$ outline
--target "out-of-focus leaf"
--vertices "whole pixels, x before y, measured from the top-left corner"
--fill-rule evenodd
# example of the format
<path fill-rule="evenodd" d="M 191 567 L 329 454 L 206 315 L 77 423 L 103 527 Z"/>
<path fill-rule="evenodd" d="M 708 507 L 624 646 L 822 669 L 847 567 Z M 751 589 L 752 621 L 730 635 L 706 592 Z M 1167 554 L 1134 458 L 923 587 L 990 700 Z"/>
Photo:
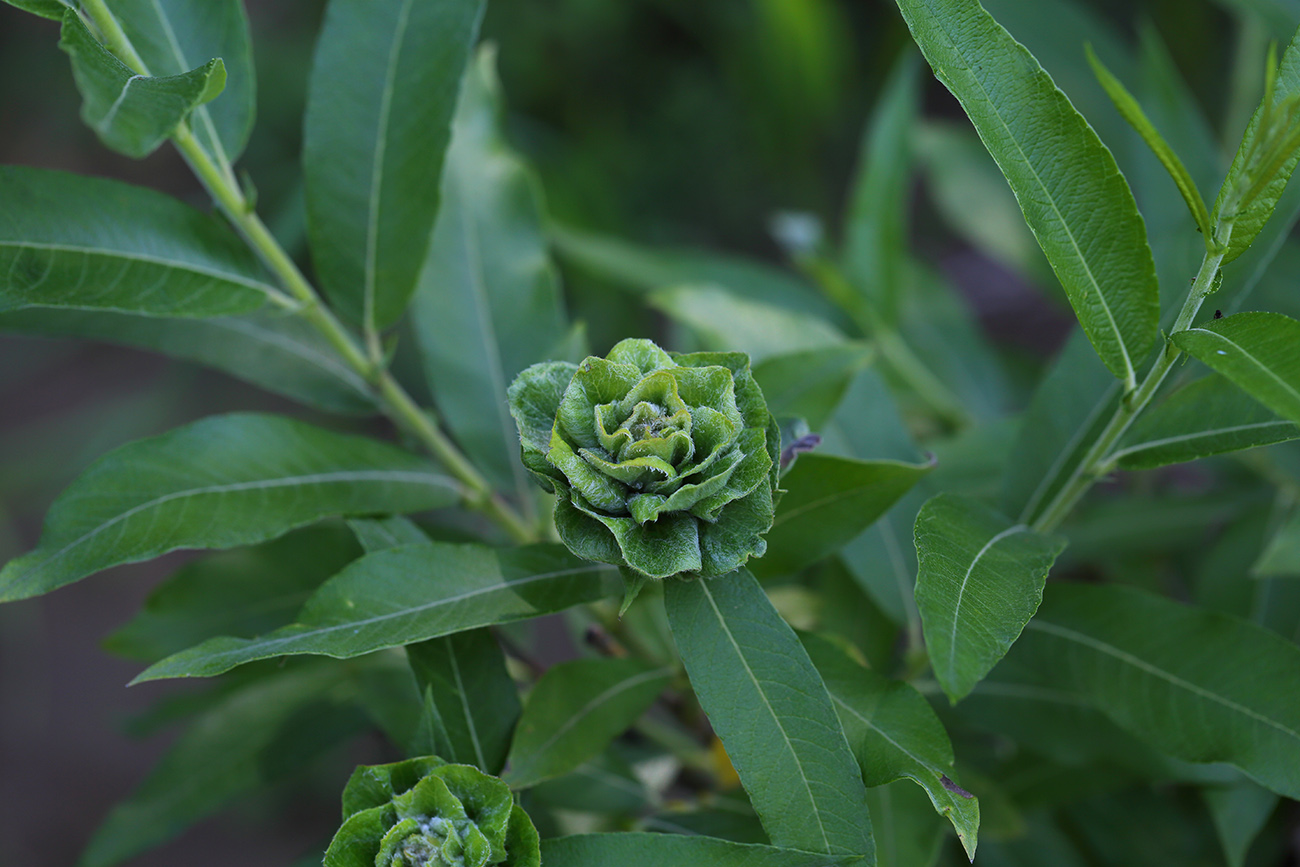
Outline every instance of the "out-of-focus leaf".
<path fill-rule="evenodd" d="M 636 813 L 652 805 L 651 794 L 632 768 L 612 747 L 563 776 L 537 784 L 530 790 L 530 794 L 551 806 L 592 813 Z"/>
<path fill-rule="evenodd" d="M 1283 195 L 1300 156 L 1300 150 L 1291 153 L 1280 163 L 1262 191 L 1235 216 L 1224 262 L 1231 262 L 1252 245 L 1270 218 Z M 1248 186 L 1258 179 L 1246 177 L 1246 173 L 1253 170 L 1253 151 L 1266 107 L 1261 103 L 1251 120 L 1214 204 L 1214 216 L 1217 221 L 1225 204 L 1237 194 L 1239 185 L 1245 180 Z M 1272 93 L 1265 96 L 1272 99 L 1270 110 L 1283 110 L 1286 104 L 1300 97 L 1300 38 L 1300 30 L 1280 59 Z"/>
<path fill-rule="evenodd" d="M 478 544 L 431 543 L 400 547 L 365 555 L 325 583 L 302 608 L 297 622 L 256 639 L 216 638 L 163 660 L 138 676 L 136 682 L 165 678 L 213 676 L 254 660 L 299 654 L 315 654 L 346 658 L 480 627 L 540 616 L 614 595 L 622 586 L 613 567 L 577 560 L 560 545 L 538 545 L 498 551 Z"/>
<path fill-rule="evenodd" d="M 1011 185 L 1028 222 L 1062 284 L 1083 327 L 1107 368 L 1130 389 L 1136 387 L 1136 368 L 1155 338 L 1159 313 L 1158 284 L 1144 226 L 1131 192 L 1108 150 L 1030 54 L 973 0 L 899 0 L 899 8 L 937 76 L 958 98 Z"/>
<path fill-rule="evenodd" d="M 69 4 L 60 0 L 3 0 L 11 5 L 45 18 L 58 21 L 62 20 L 65 11 L 69 8 Z"/>
<path fill-rule="evenodd" d="M 1171 336 L 1174 344 L 1225 376 L 1266 406 L 1285 418 L 1300 424 L 1300 354 L 1295 350 L 1300 344 L 1300 322 L 1278 313 L 1248 312 L 1206 322 Z"/>
<path fill-rule="evenodd" d="M 369 327 L 385 327 L 400 318 L 416 286 L 439 207 L 439 182 L 460 84 L 476 36 L 483 7 L 482 0 L 331 0 L 317 45 L 305 118 L 303 156 L 309 234 L 316 274 L 332 302 L 345 314 Z"/>
<path fill-rule="evenodd" d="M 654 291 L 649 300 L 652 305 L 688 327 L 699 337 L 706 349 L 746 352 L 755 363 L 775 355 L 813 350 L 846 344 L 848 339 L 836 328 L 821 318 L 808 314 L 795 312 L 763 302 L 749 300 L 718 285 L 685 285 Z"/>
<path fill-rule="evenodd" d="M 1289 517 L 1271 538 L 1250 571 L 1255 575 L 1263 577 L 1274 576 L 1300 576 L 1300 508 L 1293 508 Z"/>
<path fill-rule="evenodd" d="M 0 313 L 0 330 L 55 336 L 75 336 L 138 347 L 207 366 L 319 409 L 344 414 L 372 414 L 378 411 L 368 383 L 342 360 L 315 328 L 297 316 L 270 312 L 200 319 L 174 319 L 114 312 L 67 309 L 26 309 Z"/>
<path fill-rule="evenodd" d="M 872 355 L 870 348 L 864 344 L 853 342 L 836 346 L 771 356 L 754 366 L 753 375 L 762 390 L 770 412 L 775 418 L 795 417 L 804 419 L 814 431 L 820 430 L 842 400 L 846 390 L 858 372 L 870 362 Z"/>
<path fill-rule="evenodd" d="M 1039 665 L 1051 665 L 1064 688 L 1076 691 L 1121 726 L 1169 755 L 1193 762 L 1223 762 L 1236 766 L 1265 787 L 1290 798 L 1300 794 L 1300 647 L 1251 623 L 1221 614 L 1187 607 L 1125 586 L 1054 585 L 1016 648 Z"/>
<path fill-rule="evenodd" d="M 971 498 L 942 493 L 927 502 L 918 515 L 915 530 L 918 567 L 916 598 L 928 651 L 939 683 L 954 704 L 968 693 L 1005 654 L 1039 606 L 1048 570 L 1065 546 L 1065 539 L 1040 535 L 1024 524 L 1015 523 Z"/>
<path fill-rule="evenodd" d="M 179 75 L 211 58 L 220 57 L 226 70 L 226 82 L 220 98 L 196 109 L 191 118 L 191 129 L 204 149 L 223 163 L 235 161 L 243 149 L 252 130 L 255 111 L 256 86 L 248 19 L 240 0 L 104 0 L 151 76 Z"/>
<path fill-rule="evenodd" d="M 634 832 L 578 835 L 544 840 L 542 844 L 543 863 L 577 867 L 609 867 L 613 865 L 635 865 L 639 867 L 681 867 L 688 864 L 712 867 L 866 867 L 874 862 L 869 857 L 820 854 L 751 844 L 740 844 L 709 837 Z"/>
<path fill-rule="evenodd" d="M 443 174 L 442 197 L 430 248 L 413 301 L 412 316 L 425 363 L 426 376 L 441 417 L 468 455 L 498 487 L 515 490 L 526 502 L 533 485 L 519 459 L 519 435 L 509 412 L 506 389 L 520 371 L 531 364 L 553 358 L 552 349 L 564 339 L 566 328 L 556 272 L 548 257 L 539 187 L 529 168 L 508 147 L 498 125 L 502 102 L 492 51 L 482 51 L 466 73 Z"/>
<path fill-rule="evenodd" d="M 924 791 L 906 780 L 868 789 L 867 794 L 877 846 L 877 867 L 932 867 L 938 860 L 945 839 L 943 819 L 935 812 Z"/>
<path fill-rule="evenodd" d="M 105 649 L 128 658 L 152 662 L 219 634 L 250 636 L 261 634 L 290 621 L 317 586 L 362 553 L 347 531 L 337 527 L 307 527 L 260 546 L 222 553 L 185 565 L 150 595 L 138 615 L 103 641 Z"/>
<path fill-rule="evenodd" d="M 1224 377 L 1212 375 L 1180 388 L 1154 409 L 1144 414 L 1125 437 L 1110 458 L 1122 469 L 1147 469 L 1300 438 L 1300 425 L 1280 419 Z"/>
<path fill-rule="evenodd" d="M 339 705 L 340 677 L 336 668 L 313 665 L 258 680 L 231 695 L 197 721 L 170 749 L 131 798 L 116 806 L 96 832 L 79 861 L 79 867 L 109 867 L 171 837 L 241 794 L 297 769 L 332 744 L 363 729 L 366 720 L 353 709 Z M 310 708 L 308 720 L 301 717 Z"/>
<path fill-rule="evenodd" d="M 1251 782 L 1243 780 L 1237 784 L 1205 787 L 1199 791 L 1211 815 L 1229 867 L 1243 867 L 1248 850 L 1277 805 L 1278 795 Z"/>
<path fill-rule="evenodd" d="M 859 534 L 884 513 L 931 469 L 932 464 L 913 464 L 887 460 L 865 461 L 814 453 L 801 457 L 781 481 L 788 492 L 780 499 L 772 529 L 767 533 L 768 553 L 750 565 L 756 573 L 765 576 L 793 573 L 828 555 Z"/>
<path fill-rule="evenodd" d="M 0 312 L 29 307 L 48 307 L 111 310 L 151 316 L 204 317 L 246 312 L 261 306 L 272 289 L 256 260 L 228 226 L 155 191 L 108 180 L 24 167 L 0 167 L 0 283 Z"/>
<path fill-rule="evenodd" d="M 38 548 L 8 563 L 0 573 L 0 600 L 8 601 L 45 593 L 112 566 L 148 559 L 179 548 L 226 548 L 273 539 L 298 526 L 334 515 L 413 511 L 452 505 L 460 496 L 459 485 L 416 456 L 383 442 L 334 433 L 283 417 L 254 414 L 234 414 L 209 418 L 167 433 L 126 445 L 101 458 L 66 489 L 49 511 Z"/>
<path fill-rule="evenodd" d="M 919 101 L 919 64 L 914 52 L 905 52 L 896 63 L 869 121 L 860 147 L 856 180 L 852 189 L 845 228 L 843 256 L 846 275 L 887 322 L 896 321 L 902 285 L 902 270 L 907 242 L 906 236 L 911 188 L 911 138 Z"/>
<path fill-rule="evenodd" d="M 1077 332 L 1070 340 L 1037 390 L 1021 421 L 1020 433 L 1006 468 L 1001 509 L 1008 516 L 1017 516 L 1020 523 L 1032 523 L 1079 470 L 1083 458 L 1109 420 L 1120 398 L 1121 389 L 1094 356 L 1084 335 Z"/>
<path fill-rule="evenodd" d="M 936 812 L 950 820 L 969 859 L 975 859 L 980 815 L 978 799 L 958 786 L 952 749 L 947 732 L 924 697 L 906 682 L 889 680 L 855 662 L 848 654 L 825 639 L 805 635 L 802 642 L 822 677 L 862 771 L 865 784 L 874 788 L 906 777 L 925 790 Z"/>
<path fill-rule="evenodd" d="M 672 629 L 693 687 L 773 843 L 812 852 L 865 856 L 874 864 L 874 847 L 862 780 L 832 703 L 813 664 L 792 630 L 779 616 L 752 575 L 742 569 L 710 580 L 672 580 L 665 583 L 665 603 Z"/>
<path fill-rule="evenodd" d="M 365 518 L 347 520 L 348 525 L 365 552 L 369 553 L 412 544 L 422 544 L 428 542 L 429 538 L 414 522 L 402 515 L 396 515 L 381 519 Z"/>
<path fill-rule="evenodd" d="M 514 788 L 525 788 L 568 773 L 603 752 L 611 740 L 631 726 L 670 682 L 673 671 L 633 658 L 603 658 L 578 660 L 554 666 L 543 675 L 529 695 L 510 747 L 506 780 Z"/>
<path fill-rule="evenodd" d="M 70 56 L 75 80 L 83 98 L 82 118 L 95 132 L 106 146 L 129 157 L 142 158 L 150 154 L 186 120 L 194 110 L 217 97 L 225 87 L 226 72 L 222 58 L 210 58 L 202 65 L 170 76 L 155 77 L 135 73 L 98 42 L 75 11 L 68 9 L 64 12 L 60 47 Z"/>

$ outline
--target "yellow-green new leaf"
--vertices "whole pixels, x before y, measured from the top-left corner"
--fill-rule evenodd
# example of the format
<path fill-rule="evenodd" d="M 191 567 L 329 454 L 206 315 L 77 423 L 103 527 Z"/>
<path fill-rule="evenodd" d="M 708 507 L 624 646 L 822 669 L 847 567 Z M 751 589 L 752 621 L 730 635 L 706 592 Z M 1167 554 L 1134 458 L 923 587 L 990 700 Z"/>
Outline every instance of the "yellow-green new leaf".
<path fill-rule="evenodd" d="M 60 47 L 71 57 L 74 77 L 83 98 L 82 117 L 106 146 L 127 156 L 141 158 L 153 152 L 195 109 L 212 100 L 223 91 L 226 79 L 224 63 L 220 58 L 210 59 L 202 66 L 174 75 L 155 77 L 135 73 L 97 41 L 75 11 L 70 9 L 64 12 Z"/>
<path fill-rule="evenodd" d="M 1027 222 L 1061 282 L 1088 337 L 1109 370 L 1131 389 L 1136 385 L 1136 369 L 1157 335 L 1159 305 L 1156 273 L 1143 222 L 1131 192 L 1108 149 L 1030 53 L 973 0 L 897 0 L 901 12 L 936 75 L 960 101 L 1016 195 Z"/>
<path fill-rule="evenodd" d="M 940 494 L 924 504 L 916 519 L 915 534 L 919 565 L 915 597 L 922 623 L 926 646 L 940 684 L 953 703 L 967 695 L 1006 653 L 1039 606 L 1047 573 L 1066 544 L 1064 539 L 1040 535 L 1026 525 L 1015 523 L 975 500 L 958 495 Z"/>
<path fill-rule="evenodd" d="M 1088 59 L 1098 79 L 1121 115 L 1138 133 L 1168 171 L 1205 238 L 1212 237 L 1212 226 L 1208 209 L 1185 165 L 1148 118 L 1136 100 L 1123 85 L 1101 62 L 1089 44 L 1086 49 Z"/>
<path fill-rule="evenodd" d="M 1282 314 L 1263 312 L 1248 312 L 1206 322 L 1199 326 L 1172 335 L 1171 339 L 1176 346 L 1225 376 L 1260 402 L 1282 416 L 1300 425 L 1300 322 Z"/>

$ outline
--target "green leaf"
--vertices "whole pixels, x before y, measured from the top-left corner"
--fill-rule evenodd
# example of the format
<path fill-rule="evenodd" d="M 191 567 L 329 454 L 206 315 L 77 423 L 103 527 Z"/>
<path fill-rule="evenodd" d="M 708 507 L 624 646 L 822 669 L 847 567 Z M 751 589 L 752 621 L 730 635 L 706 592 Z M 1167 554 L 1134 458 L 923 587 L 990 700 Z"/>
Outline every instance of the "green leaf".
<path fill-rule="evenodd" d="M 219 634 L 254 636 L 289 622 L 319 584 L 360 555 L 358 547 L 346 531 L 336 527 L 307 527 L 260 546 L 223 553 L 187 564 L 151 593 L 134 618 L 103 641 L 105 649 L 128 658 L 152 662 Z"/>
<path fill-rule="evenodd" d="M 621 590 L 615 568 L 579 561 L 558 545 L 538 545 L 498 551 L 478 544 L 431 543 L 400 547 L 365 555 L 325 583 L 307 602 L 295 623 L 253 640 L 225 637 L 211 640 L 157 663 L 136 678 L 137 682 L 174 677 L 209 677 L 256 660 L 296 654 L 315 654 L 346 658 L 480 627 L 535 617 L 614 595 Z"/>
<path fill-rule="evenodd" d="M 1097 77 L 1123 118 L 1134 128 L 1157 157 L 1173 179 L 1199 229 L 1207 239 L 1211 237 L 1213 230 L 1208 209 L 1185 165 L 1148 118 L 1138 103 L 1115 76 L 1103 65 L 1089 44 L 1086 48 L 1088 59 Z"/>
<path fill-rule="evenodd" d="M 1300 156 L 1300 150 L 1291 151 L 1268 178 L 1246 178 L 1247 172 L 1254 172 L 1255 149 L 1266 110 L 1271 114 L 1300 98 L 1300 31 L 1298 31 L 1280 60 L 1271 94 L 1265 94 L 1265 98 L 1273 100 L 1266 106 L 1263 101 L 1252 117 L 1214 204 L 1214 219 L 1220 220 L 1220 212 L 1230 198 L 1234 198 L 1242 181 L 1248 186 L 1255 181 L 1265 182 L 1263 189 L 1234 218 L 1224 263 L 1232 261 L 1246 251 L 1260 234 L 1283 195 Z"/>
<path fill-rule="evenodd" d="M 653 808 L 656 800 L 615 743 L 595 759 L 585 762 L 572 772 L 561 777 L 538 784 L 529 790 L 530 804 L 534 798 L 552 807 L 591 813 L 639 815 Z"/>
<path fill-rule="evenodd" d="M 539 186 L 530 169 L 508 147 L 497 122 L 503 104 L 491 51 L 483 51 L 465 77 L 443 175 L 442 202 L 412 308 L 416 336 L 424 355 L 426 375 L 440 415 L 467 453 L 497 486 L 513 490 L 525 499 L 531 485 L 519 458 L 519 437 L 509 411 L 506 388 L 523 368 L 549 357 L 550 350 L 563 339 L 566 327 L 556 271 L 548 256 Z"/>
<path fill-rule="evenodd" d="M 287 418 L 252 413 L 212 417 L 152 438 L 128 444 L 101 458 L 68 487 L 50 509 L 39 546 L 0 570 L 0 600 L 8 601 L 45 593 L 111 566 L 148 559 L 179 548 L 225 548 L 269 540 L 297 527 L 333 515 L 391 511 L 416 511 L 454 504 L 460 495 L 458 483 L 434 471 L 426 461 L 385 443 L 330 432 Z"/>
<path fill-rule="evenodd" d="M 928 501 L 917 516 L 915 531 L 918 566 L 916 598 L 926 644 L 938 681 L 953 704 L 968 694 L 1005 654 L 1039 606 L 1048 571 L 1066 544 L 1063 538 L 1040 535 L 1024 524 L 1017 524 L 975 500 L 954 494 L 941 494 Z"/>
<path fill-rule="evenodd" d="M 770 356 L 753 367 L 753 375 L 761 388 L 771 414 L 777 418 L 790 417 L 803 418 L 815 430 L 820 430 L 840 403 L 853 378 L 872 359 L 872 352 L 866 344 L 852 342 L 841 345 Z"/>
<path fill-rule="evenodd" d="M 52 20 L 61 21 L 66 11 L 70 8 L 69 4 L 60 0 L 3 0 L 11 5 L 28 12 Z"/>
<path fill-rule="evenodd" d="M 247 16 L 240 0 L 104 0 L 107 6 L 118 21 L 151 76 L 179 75 L 210 58 L 221 57 L 227 76 L 221 98 L 196 109 L 191 118 L 191 128 L 202 147 L 221 164 L 233 163 L 242 152 L 252 130 L 255 111 L 256 86 L 252 47 Z"/>
<path fill-rule="evenodd" d="M 863 784 L 830 698 L 806 652 L 788 625 L 781 619 L 753 577 L 743 569 L 711 580 L 672 580 L 665 583 L 665 602 L 671 628 L 696 694 L 774 844 L 808 851 L 844 855 L 865 855 L 868 865 L 876 861 Z"/>
<path fill-rule="evenodd" d="M 1275 634 L 1238 618 L 1184 606 L 1126 586 L 1054 585 L 1016 648 L 1016 654 L 1052 669 L 1062 687 L 1079 693 L 1123 728 L 1168 754 L 1191 762 L 1223 762 L 1235 766 L 1262 785 L 1288 798 L 1300 797 L 1300 648 Z"/>
<path fill-rule="evenodd" d="M 111 310 L 154 316 L 201 317 L 240 313 L 258 308 L 275 289 L 266 283 L 256 259 L 224 223 L 154 191 L 108 180 L 22 167 L 0 167 L 0 190 L 6 202 L 0 220 L 0 312 L 33 306 Z"/>
<path fill-rule="evenodd" d="M 396 515 L 381 519 L 348 519 L 347 524 L 366 553 L 372 553 L 406 545 L 427 543 L 430 539 L 415 522 L 401 515 Z"/>
<path fill-rule="evenodd" d="M 507 671 L 504 656 L 490 629 L 480 628 L 408 645 L 406 652 L 424 700 L 425 723 L 428 727 L 427 752 L 436 754 L 451 762 L 474 765 L 493 775 L 499 774 L 505 763 L 512 732 L 520 715 L 520 704 L 516 687 Z"/>
<path fill-rule="evenodd" d="M 846 221 L 843 256 L 845 273 L 887 322 L 896 322 L 903 280 L 902 269 L 907 243 L 908 208 L 911 191 L 911 139 L 919 104 L 919 64 L 914 52 L 907 51 L 896 62 L 867 126 L 860 148 L 856 181 L 852 189 Z"/>
<path fill-rule="evenodd" d="M 923 790 L 907 781 L 893 783 L 868 789 L 868 799 L 877 841 L 877 864 L 881 867 L 932 867 L 937 863 L 945 842 L 943 819 L 937 815 Z"/>
<path fill-rule="evenodd" d="M 962 104 L 1016 194 L 1027 221 L 1062 284 L 1086 333 L 1106 366 L 1131 389 L 1136 386 L 1136 367 L 1156 337 L 1159 303 L 1156 274 L 1143 223 L 1131 193 L 1109 152 L 1035 59 L 981 8 L 976 0 L 899 0 L 899 8 L 936 74 Z"/>
<path fill-rule="evenodd" d="M 1121 387 L 1098 361 L 1083 334 L 1075 332 L 1036 391 L 1021 421 L 1020 433 L 1012 450 L 1013 459 L 1007 463 L 1000 509 L 1008 516 L 1017 516 L 1020 523 L 1033 523 L 1052 502 L 1054 497 L 1081 471 L 1082 460 L 1108 422 L 1120 398 Z"/>
<path fill-rule="evenodd" d="M 578 835 L 543 840 L 542 845 L 543 864 L 573 867 L 609 867 L 613 865 L 634 865 L 638 867 L 681 867 L 686 864 L 704 867 L 865 867 L 872 862 L 870 858 L 820 854 L 758 845 L 734 843 L 710 837 L 634 832 Z"/>
<path fill-rule="evenodd" d="M 1214 320 L 1172 335 L 1171 340 L 1176 346 L 1225 376 L 1260 402 L 1285 418 L 1300 424 L 1300 355 L 1295 350 L 1300 343 L 1300 322 L 1278 313 L 1248 312 Z"/>
<path fill-rule="evenodd" d="M 1236 784 L 1203 787 L 1200 793 L 1211 815 L 1229 867 L 1243 867 L 1246 857 L 1251 845 L 1277 806 L 1278 798 L 1275 794 L 1253 783 L 1244 780 Z"/>
<path fill-rule="evenodd" d="M 847 337 L 821 317 L 792 311 L 763 302 L 749 300 L 718 285 L 682 285 L 656 291 L 649 298 L 650 304 L 691 329 L 707 349 L 745 352 L 755 364 L 775 355 L 819 349 L 847 343 Z"/>
<path fill-rule="evenodd" d="M 511 744 L 505 780 L 515 789 L 525 788 L 569 772 L 603 752 L 611 740 L 629 728 L 655 700 L 672 679 L 672 669 L 658 668 L 637 658 L 618 659 L 583 659 L 553 666 L 540 679 L 529 696 Z"/>
<path fill-rule="evenodd" d="M 1147 469 L 1300 438 L 1300 427 L 1291 422 L 1281 420 L 1222 376 L 1212 375 L 1180 388 L 1159 405 L 1142 416 L 1109 459 L 1122 469 Z"/>
<path fill-rule="evenodd" d="M 154 77 L 135 73 L 97 41 L 75 11 L 69 9 L 64 12 L 60 47 L 71 57 L 74 77 L 83 99 L 82 118 L 95 132 L 106 146 L 129 157 L 142 158 L 156 150 L 196 108 L 214 99 L 225 87 L 226 73 L 222 58 L 212 58 L 201 66 L 174 75 Z"/>
<path fill-rule="evenodd" d="M 459 86 L 477 31 L 483 5 L 482 0 L 331 0 L 316 50 L 305 119 L 303 165 L 305 179 L 308 228 L 316 274 L 334 306 L 369 328 L 388 326 L 401 316 L 414 289 L 427 252 L 439 204 L 439 183 Z"/>
<path fill-rule="evenodd" d="M 931 464 L 910 464 L 891 460 L 864 461 L 813 453 L 803 456 L 782 479 L 782 485 L 789 490 L 781 499 L 772 528 L 767 534 L 768 554 L 751 567 L 764 576 L 796 572 L 828 555 L 859 534 L 884 513 L 931 469 Z"/>
<path fill-rule="evenodd" d="M 1269 541 L 1261 554 L 1250 570 L 1255 576 L 1300 576 L 1300 508 L 1293 508 L 1290 515 Z"/>
<path fill-rule="evenodd" d="M 906 682 L 889 680 L 854 661 L 845 651 L 823 638 L 805 635 L 802 642 L 817 668 L 834 703 L 850 745 L 860 764 L 865 784 L 874 788 L 906 777 L 925 790 L 936 812 L 949 818 L 969 859 L 974 860 L 980 819 L 979 801 L 958 786 L 951 743 L 943 726 L 924 697 Z"/>
<path fill-rule="evenodd" d="M 296 770 L 333 744 L 365 728 L 365 719 L 350 708 L 338 705 L 341 682 L 337 668 L 315 664 L 260 679 L 235 692 L 194 723 L 171 748 L 131 797 L 116 806 L 92 837 L 77 867 L 109 867 L 163 842 L 240 795 Z"/>
<path fill-rule="evenodd" d="M 315 328 L 298 316 L 271 312 L 199 319 L 172 319 L 121 313 L 60 308 L 19 310 L 0 314 L 0 330 L 55 336 L 75 336 L 146 349 L 213 368 L 324 411 L 356 415 L 378 412 L 368 383 L 345 363 Z"/>

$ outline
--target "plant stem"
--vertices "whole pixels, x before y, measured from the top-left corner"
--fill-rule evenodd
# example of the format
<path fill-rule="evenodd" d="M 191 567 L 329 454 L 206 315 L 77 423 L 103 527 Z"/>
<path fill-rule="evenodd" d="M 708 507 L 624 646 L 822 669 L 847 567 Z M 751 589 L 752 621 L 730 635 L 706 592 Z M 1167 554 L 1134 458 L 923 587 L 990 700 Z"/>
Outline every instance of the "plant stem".
<path fill-rule="evenodd" d="M 1034 530 L 1048 533 L 1058 527 L 1081 498 L 1101 476 L 1110 470 L 1110 452 L 1135 419 L 1148 405 L 1182 352 L 1173 344 L 1167 341 L 1155 363 L 1138 388 L 1125 396 L 1102 432 L 1047 508 L 1031 523 Z M 1226 236 L 1231 232 L 1231 222 L 1223 221 L 1216 233 L 1225 235 L 1224 240 L 1206 253 L 1187 298 L 1171 330 L 1171 334 L 1187 330 L 1214 286 L 1214 279 L 1227 251 Z"/>
<path fill-rule="evenodd" d="M 214 159 L 198 141 L 186 122 L 181 123 L 172 136 L 174 143 L 211 196 L 290 295 L 270 294 L 270 300 L 301 315 L 324 336 L 345 362 L 374 387 L 389 418 L 421 442 L 465 488 L 465 504 L 486 514 L 503 528 L 517 543 L 536 542 L 537 535 L 528 523 L 496 493 L 475 466 L 456 447 L 426 411 L 421 408 L 389 372 L 376 352 L 377 336 L 370 341 L 369 354 L 323 302 L 317 292 L 249 204 L 228 163 Z M 141 74 L 148 74 L 148 68 L 103 0 L 84 0 L 83 6 L 101 32 L 110 51 Z"/>

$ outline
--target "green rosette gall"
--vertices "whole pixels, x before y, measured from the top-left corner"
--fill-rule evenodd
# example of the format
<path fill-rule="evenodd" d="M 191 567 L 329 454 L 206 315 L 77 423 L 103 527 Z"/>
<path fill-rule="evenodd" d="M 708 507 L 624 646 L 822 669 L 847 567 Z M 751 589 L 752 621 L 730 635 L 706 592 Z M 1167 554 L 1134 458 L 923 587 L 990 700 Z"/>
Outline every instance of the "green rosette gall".
<path fill-rule="evenodd" d="M 507 784 L 469 765 L 449 764 L 431 755 L 392 764 L 360 767 L 354 772 L 343 793 L 343 823 L 324 856 L 325 867 L 540 867 L 540 838 L 528 815 L 514 802 Z"/>
<path fill-rule="evenodd" d="M 743 353 L 670 354 L 649 340 L 631 339 L 619 342 L 605 358 L 589 357 L 580 364 L 548 361 L 525 369 L 508 389 L 511 412 L 519 427 L 523 462 L 544 489 L 556 495 L 555 524 L 564 543 L 579 557 L 624 566 L 634 578 L 708 577 L 729 573 L 766 550 L 763 534 L 772 527 L 781 436 Z"/>

